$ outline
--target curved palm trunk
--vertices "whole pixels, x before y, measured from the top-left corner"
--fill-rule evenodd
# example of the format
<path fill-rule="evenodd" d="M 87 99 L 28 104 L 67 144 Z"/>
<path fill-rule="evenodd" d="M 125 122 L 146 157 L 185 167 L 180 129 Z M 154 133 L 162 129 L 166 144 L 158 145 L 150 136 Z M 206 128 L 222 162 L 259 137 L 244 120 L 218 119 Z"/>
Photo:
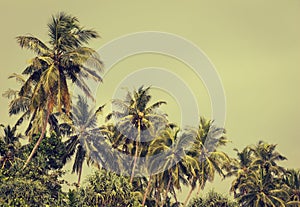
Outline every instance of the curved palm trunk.
<path fill-rule="evenodd" d="M 197 192 L 197 195 L 199 195 L 202 188 L 202 184 L 200 182 L 199 184 Z"/>
<path fill-rule="evenodd" d="M 163 201 L 162 200 L 162 205 L 160 206 L 164 206 L 164 204 L 167 199 L 167 197 L 171 183 L 172 179 L 171 175 L 170 178 L 168 182 L 166 191 Z"/>
<path fill-rule="evenodd" d="M 193 191 L 194 191 L 194 189 L 196 188 L 192 187 L 189 192 L 187 196 L 185 201 L 184 202 L 183 206 L 185 207 L 187 204 L 191 196 Z"/>
<path fill-rule="evenodd" d="M 172 186 L 172 190 L 174 195 L 174 197 L 176 204 L 178 204 L 178 200 L 176 194 L 174 187 L 175 186 Z"/>
<path fill-rule="evenodd" d="M 157 181 L 156 183 L 155 198 L 155 207 L 158 207 L 160 200 L 160 189 L 156 187 L 158 186 Z"/>
<path fill-rule="evenodd" d="M 138 156 L 138 152 L 139 148 L 137 147 L 139 147 L 140 135 L 140 122 L 138 122 L 138 133 L 136 141 L 136 149 L 134 158 L 134 162 L 133 164 L 131 176 L 130 181 L 130 183 L 132 183 L 134 176 L 136 165 Z"/>
<path fill-rule="evenodd" d="M 46 132 L 47 125 L 49 118 L 50 114 L 50 110 L 48 106 L 47 111 L 46 120 L 45 118 L 43 126 L 42 130 L 42 133 L 41 133 L 39 138 L 31 152 L 25 163 L 25 164 L 22 169 L 25 169 L 28 165 L 32 159 L 33 157 L 33 156 L 37 150 Z"/>
<path fill-rule="evenodd" d="M 150 175 L 147 187 L 144 194 L 142 205 L 142 207 L 144 207 L 148 193 L 151 185 L 152 179 L 152 175 Z"/>

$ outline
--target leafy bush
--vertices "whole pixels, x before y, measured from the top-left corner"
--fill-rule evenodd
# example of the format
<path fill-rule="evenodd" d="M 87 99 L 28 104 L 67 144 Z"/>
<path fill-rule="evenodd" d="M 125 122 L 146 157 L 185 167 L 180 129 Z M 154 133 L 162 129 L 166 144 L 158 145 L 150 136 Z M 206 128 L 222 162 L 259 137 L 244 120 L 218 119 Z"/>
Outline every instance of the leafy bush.
<path fill-rule="evenodd" d="M 236 202 L 230 200 L 228 197 L 216 192 L 212 190 L 204 197 L 199 197 L 192 200 L 188 206 L 191 207 L 236 207 L 238 206 Z"/>

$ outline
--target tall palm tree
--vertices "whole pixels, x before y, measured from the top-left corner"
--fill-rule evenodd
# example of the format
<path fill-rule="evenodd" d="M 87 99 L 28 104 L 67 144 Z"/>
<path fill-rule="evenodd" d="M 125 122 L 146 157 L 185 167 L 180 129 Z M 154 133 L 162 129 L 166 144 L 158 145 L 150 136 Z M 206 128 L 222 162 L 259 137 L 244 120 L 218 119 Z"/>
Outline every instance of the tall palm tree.
<path fill-rule="evenodd" d="M 196 129 L 191 128 L 189 131 L 194 137 L 194 142 L 189 150 L 188 155 L 198 160 L 199 169 L 196 173 L 196 176 L 190 176 L 189 179 L 191 187 L 190 191 L 184 203 L 186 205 L 190 197 L 196 186 L 196 180 L 199 184 L 197 194 L 199 194 L 200 190 L 203 190 L 207 181 L 212 182 L 214 179 L 216 173 L 217 173 L 225 178 L 224 170 L 227 169 L 230 162 L 230 159 L 226 153 L 218 149 L 218 148 L 227 144 L 228 140 L 224 135 L 226 131 L 222 128 L 219 128 L 214 125 L 212 121 L 201 118 L 198 128 Z"/>
<path fill-rule="evenodd" d="M 181 189 L 181 184 L 187 184 L 187 176 L 196 176 L 196 170 L 199 170 L 197 159 L 193 157 L 186 154 L 186 150 L 193 142 L 193 138 L 187 133 L 181 133 L 177 127 L 173 128 L 169 127 L 161 131 L 161 133 L 151 143 L 149 147 L 149 162 L 150 166 L 149 170 L 151 175 L 148 182 L 151 182 L 151 178 L 154 178 L 155 188 L 160 192 L 164 192 L 164 196 L 163 196 L 161 205 L 162 207 L 167 199 L 168 193 L 172 192 L 174 197 L 177 203 L 177 199 L 175 193 L 175 188 L 179 190 Z M 145 191 L 144 198 L 144 203 L 147 196 L 148 190 Z M 151 184 L 147 186 L 150 188 Z"/>
<path fill-rule="evenodd" d="M 116 121 L 115 125 L 120 132 L 128 139 L 133 143 L 134 158 L 131 172 L 130 183 L 132 183 L 134 177 L 137 160 L 140 155 L 142 147 L 142 143 L 148 143 L 154 137 L 156 132 L 161 128 L 165 127 L 167 123 L 166 115 L 158 110 L 161 105 L 167 103 L 163 101 L 159 101 L 154 103 L 150 105 L 151 96 L 149 93 L 150 87 L 145 88 L 142 86 L 137 90 L 133 91 L 132 93 L 128 91 L 127 95 L 124 101 L 119 99 L 113 100 L 113 106 L 115 110 L 108 116 L 108 120 L 109 118 L 114 117 Z"/>
<path fill-rule="evenodd" d="M 285 171 L 285 169 L 277 164 L 278 161 L 282 161 L 288 159 L 282 155 L 278 152 L 276 150 L 276 144 L 269 144 L 265 142 L 261 141 L 259 141 L 257 145 L 253 146 L 251 146 L 251 150 L 252 150 L 254 154 L 254 158 L 252 164 L 255 167 L 259 166 L 263 168 L 266 172 L 272 172 L 276 174 L 277 174 L 281 173 Z"/>
<path fill-rule="evenodd" d="M 240 152 L 236 150 L 237 152 L 238 158 L 231 166 L 231 172 L 227 175 L 234 175 L 236 177 L 232 184 L 231 190 L 241 206 L 284 206 L 288 205 L 289 197 L 287 189 L 282 186 L 282 178 L 285 172 L 284 168 L 278 165 L 277 162 L 286 159 L 286 158 L 276 151 L 276 145 L 259 141 L 257 145 L 253 146 L 248 146 Z"/>
<path fill-rule="evenodd" d="M 47 125 L 49 118 L 53 111 L 64 112 L 69 113 L 71 106 L 71 99 L 67 80 L 70 80 L 82 89 L 87 96 L 92 97 L 91 92 L 88 86 L 85 82 L 84 78 L 92 78 L 97 81 L 102 80 L 97 71 L 102 70 L 102 63 L 97 54 L 93 49 L 83 46 L 86 42 L 87 44 L 89 40 L 100 37 L 94 30 L 87 30 L 80 26 L 77 18 L 73 16 L 61 13 L 52 17 L 52 21 L 48 24 L 49 34 L 49 45 L 46 44 L 34 36 L 18 36 L 17 41 L 22 48 L 26 48 L 34 52 L 37 56 L 32 59 L 29 65 L 22 73 L 29 76 L 21 88 L 19 93 L 19 97 L 30 96 L 30 103 L 29 108 L 31 116 L 32 133 L 40 134 L 39 138 L 35 145 L 24 166 L 24 169 L 31 160 L 46 132 Z"/>
<path fill-rule="evenodd" d="M 235 177 L 231 185 L 230 191 L 235 193 L 233 194 L 236 194 L 237 189 L 241 190 L 243 190 L 239 188 L 239 186 L 242 182 L 249 174 L 253 168 L 252 164 L 253 160 L 253 151 L 247 145 L 241 152 L 237 149 L 233 149 L 236 151 L 237 155 L 237 159 L 232 159 L 231 162 L 230 166 L 230 170 L 226 175 L 226 177 L 230 177 L 233 176 Z"/>
<path fill-rule="evenodd" d="M 67 152 L 63 160 L 66 161 L 71 158 L 75 153 L 75 157 L 72 169 L 72 173 L 76 172 L 78 175 L 78 180 L 77 184 L 79 185 L 80 183 L 83 165 L 83 164 L 86 159 L 88 166 L 91 162 L 99 167 L 101 166 L 106 167 L 111 163 L 114 159 L 112 154 L 110 153 L 111 147 L 105 138 L 101 128 L 97 127 L 97 116 L 101 113 L 104 106 L 101 106 L 95 111 L 92 109 L 89 110 L 89 106 L 86 99 L 82 96 L 78 96 L 78 100 L 76 104 L 72 109 L 71 118 L 72 123 L 68 124 L 64 123 L 62 126 L 68 130 L 69 137 L 65 143 Z"/>
<path fill-rule="evenodd" d="M 236 194 L 236 198 L 241 206 L 258 207 L 262 206 L 271 207 L 279 206 L 281 207 L 285 207 L 289 199 L 289 195 L 285 189 L 281 188 L 280 183 L 278 178 L 272 176 L 271 172 L 267 174 L 263 173 L 264 169 L 260 167 L 255 171 L 251 171 L 247 177 L 243 178 L 239 188 L 243 189 Z"/>

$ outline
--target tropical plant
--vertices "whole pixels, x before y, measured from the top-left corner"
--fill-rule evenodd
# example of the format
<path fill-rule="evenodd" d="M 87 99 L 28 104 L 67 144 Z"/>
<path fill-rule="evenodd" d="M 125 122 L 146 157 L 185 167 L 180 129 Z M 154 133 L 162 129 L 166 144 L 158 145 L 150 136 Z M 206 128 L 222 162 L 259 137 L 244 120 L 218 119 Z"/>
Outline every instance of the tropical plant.
<path fill-rule="evenodd" d="M 96 171 L 91 175 L 87 179 L 87 183 L 85 187 L 80 189 L 79 191 L 81 198 L 82 198 L 80 202 L 88 206 L 119 207 L 135 207 L 139 206 L 139 199 L 142 195 L 138 192 L 132 192 L 132 186 L 129 182 L 128 178 L 118 175 L 112 172 L 107 171 L 103 169 L 103 170 Z"/>
<path fill-rule="evenodd" d="M 132 145 L 133 147 L 131 151 L 134 155 L 134 159 L 132 165 L 130 183 L 132 183 L 134 177 L 136 164 L 139 157 L 142 151 L 142 142 L 147 143 L 152 140 L 158 130 L 165 127 L 167 123 L 166 115 L 158 110 L 161 105 L 167 103 L 163 101 L 159 101 L 154 103 L 150 105 L 151 96 L 149 93 L 150 87 L 145 88 L 142 86 L 137 90 L 132 92 L 132 93 L 128 91 L 126 98 L 123 100 L 117 99 L 113 100 L 113 109 L 116 109 L 108 116 L 108 120 L 109 119 L 114 116 L 116 122 L 115 126 L 125 137 L 127 143 L 133 143 Z"/>
<path fill-rule="evenodd" d="M 32 164 L 38 167 L 44 171 L 45 173 L 50 170 L 53 170 L 62 169 L 64 165 L 63 157 L 66 153 L 66 147 L 64 143 L 62 141 L 61 137 L 58 137 L 55 133 L 51 133 L 51 135 L 44 138 L 41 142 L 38 148 L 38 152 L 34 154 L 33 158 L 32 159 Z M 20 148 L 18 157 L 22 159 L 22 161 L 26 159 L 34 147 L 36 142 L 40 135 L 36 135 L 32 137 L 32 142 L 29 143 L 24 145 Z"/>
<path fill-rule="evenodd" d="M 50 192 L 48 188 L 39 180 L 34 180 L 23 178 L 17 178 L 9 177 L 6 179 L 0 181 L 0 196 L 0 200 L 1 206 L 34 206 L 38 207 L 41 206 L 63 206 L 63 200 L 57 200 L 56 198 L 52 197 Z"/>
<path fill-rule="evenodd" d="M 288 192 L 289 196 L 289 203 L 288 201 L 289 206 L 297 207 L 300 206 L 300 170 L 298 169 L 288 169 L 285 174 L 283 178 L 283 183 L 282 185 L 284 189 Z"/>
<path fill-rule="evenodd" d="M 97 53 L 92 49 L 82 45 L 86 43 L 91 39 L 100 37 L 94 30 L 87 30 L 80 26 L 77 18 L 73 16 L 62 13 L 52 17 L 52 21 L 48 24 L 49 32 L 49 46 L 34 36 L 18 36 L 17 41 L 22 48 L 26 48 L 37 54 L 30 62 L 29 66 L 23 71 L 23 75 L 28 75 L 27 79 L 22 86 L 18 94 L 21 97 L 30 97 L 28 105 L 21 106 L 20 111 L 30 114 L 30 134 L 37 134 L 41 132 L 38 140 L 27 160 L 24 166 L 24 169 L 31 160 L 45 134 L 50 115 L 55 111 L 62 112 L 68 114 L 71 108 L 71 99 L 67 80 L 69 79 L 84 91 L 87 96 L 92 97 L 91 92 L 88 86 L 85 82 L 84 78 L 92 78 L 97 81 L 101 81 L 101 77 L 96 72 L 102 69 L 102 64 Z"/>
<path fill-rule="evenodd" d="M 234 180 L 233 180 L 231 185 L 230 192 L 234 192 L 235 195 L 236 193 L 236 189 L 238 189 L 240 184 L 242 184 L 242 181 L 248 176 L 251 171 L 253 167 L 252 165 L 253 159 L 253 151 L 247 145 L 241 152 L 237 149 L 235 147 L 234 151 L 236 151 L 237 155 L 237 159 L 232 159 L 231 162 L 230 166 L 230 170 L 226 175 L 226 177 L 229 177 L 234 176 Z M 243 189 L 239 189 L 240 191 Z"/>
<path fill-rule="evenodd" d="M 236 160 L 235 165 L 232 165 L 232 172 L 228 174 L 236 176 L 236 177 L 231 186 L 231 192 L 234 192 L 235 197 L 241 206 L 284 206 L 288 205 L 289 199 L 289 194 L 287 189 L 282 187 L 282 178 L 285 172 L 284 168 L 278 165 L 277 162 L 286 159 L 286 158 L 276 151 L 276 145 L 266 143 L 266 142 L 259 141 L 257 145 L 253 146 L 248 146 L 240 152 L 236 150 L 238 155 L 239 160 Z"/>
<path fill-rule="evenodd" d="M 168 193 L 171 192 L 175 199 L 176 203 L 178 203 L 175 191 L 175 189 L 180 190 L 181 188 L 181 184 L 187 184 L 187 176 L 196 176 L 196 170 L 199 169 L 197 160 L 190 156 L 186 154 L 186 151 L 193 142 L 193 138 L 190 134 L 186 133 L 181 133 L 177 127 L 168 127 L 160 132 L 158 136 L 152 141 L 149 147 L 149 152 L 148 156 L 149 168 L 150 176 L 148 185 L 144 195 L 144 204 L 146 200 L 147 194 L 150 190 L 149 189 L 152 186 L 152 193 L 156 196 L 156 203 L 161 203 L 160 206 L 163 206 L 168 197 Z M 151 186 L 151 182 L 155 184 Z M 159 195 L 163 193 L 163 196 Z"/>
<path fill-rule="evenodd" d="M 78 180 L 77 184 L 80 184 L 81 177 L 83 164 L 86 159 L 88 165 L 90 164 L 94 164 L 98 167 L 102 166 L 103 167 L 109 169 L 116 161 L 113 152 L 112 145 L 107 137 L 107 131 L 105 127 L 97 127 L 97 116 L 101 113 L 104 106 L 100 106 L 96 111 L 90 109 L 86 99 L 82 96 L 78 96 L 77 104 L 72 109 L 71 120 L 71 124 L 64 123 L 59 126 L 64 129 L 63 134 L 67 134 L 69 138 L 65 142 L 67 152 L 64 156 L 64 160 L 66 161 L 72 158 L 75 153 L 74 165 L 73 163 L 72 173 L 76 172 L 78 175 Z M 116 163 L 115 166 L 119 166 Z M 66 129 L 68 131 L 64 131 Z"/>
<path fill-rule="evenodd" d="M 242 183 L 238 186 L 242 190 L 237 193 L 235 197 L 237 198 L 238 203 L 242 206 L 256 207 L 263 206 L 269 207 L 278 206 L 285 207 L 289 199 L 289 194 L 285 189 L 281 188 L 279 178 L 273 177 L 271 173 L 267 174 L 263 173 L 264 169 L 260 168 L 259 169 L 250 173 L 246 178 L 242 180 Z"/>
<path fill-rule="evenodd" d="M 19 140 L 22 137 L 21 134 L 16 134 L 16 127 L 12 127 L 9 125 L 5 126 L 1 124 L 0 127 L 3 127 L 4 135 L 3 137 L 0 137 L 0 163 L 1 169 L 8 168 L 13 165 L 14 160 L 21 146 L 21 144 Z"/>
<path fill-rule="evenodd" d="M 34 161 L 30 163 L 26 169 L 21 170 L 24 163 L 22 159 L 17 159 L 9 169 L 0 169 L 0 200 L 1 206 L 63 206 L 67 203 L 64 201 L 65 195 L 62 191 L 62 187 L 61 184 L 65 182 L 60 179 L 63 174 L 63 172 L 59 170 L 53 170 L 49 171 L 39 164 L 43 162 L 36 162 L 37 159 L 42 160 L 34 156 Z"/>
<path fill-rule="evenodd" d="M 226 131 L 222 128 L 219 128 L 214 125 L 212 121 L 204 119 L 201 116 L 199 125 L 197 129 L 189 128 L 189 133 L 195 138 L 187 154 L 197 160 L 200 169 L 196 171 L 196 176 L 192 175 L 188 177 L 191 188 L 184 203 L 186 205 L 192 193 L 196 187 L 197 180 L 199 184 L 198 187 L 197 196 L 201 190 L 203 190 L 207 181 L 212 182 L 214 179 L 216 172 L 224 178 L 225 178 L 224 170 L 227 170 L 230 162 L 229 156 L 224 152 L 219 150 L 218 148 L 225 145 L 229 140 L 224 136 Z"/>
<path fill-rule="evenodd" d="M 278 152 L 276 150 L 276 144 L 269 144 L 263 141 L 259 141 L 257 145 L 253 146 L 250 147 L 254 154 L 252 164 L 253 167 L 257 167 L 259 166 L 264 169 L 265 172 L 271 172 L 277 175 L 285 171 L 285 169 L 277 164 L 278 161 L 282 161 L 288 159 L 282 155 Z"/>
<path fill-rule="evenodd" d="M 189 203 L 188 207 L 238 207 L 238 204 L 235 202 L 231 200 L 226 196 L 216 192 L 214 190 L 210 190 L 206 195 L 207 196 L 202 196 L 195 198 Z"/>

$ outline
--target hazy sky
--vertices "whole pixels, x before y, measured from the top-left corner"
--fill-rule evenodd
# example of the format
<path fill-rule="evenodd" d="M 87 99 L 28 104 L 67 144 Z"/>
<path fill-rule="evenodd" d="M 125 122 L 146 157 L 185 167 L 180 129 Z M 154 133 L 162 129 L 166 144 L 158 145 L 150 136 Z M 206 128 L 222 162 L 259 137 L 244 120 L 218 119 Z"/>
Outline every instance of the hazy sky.
<path fill-rule="evenodd" d="M 28 59 L 34 55 L 26 50 L 21 50 L 15 40 L 15 36 L 31 34 L 47 42 L 47 24 L 52 14 L 62 11 L 72 14 L 78 17 L 82 25 L 97 30 L 102 38 L 91 42 L 89 46 L 97 50 L 110 41 L 121 36 L 144 31 L 156 31 L 165 32 L 180 36 L 191 42 L 201 49 L 212 62 L 222 81 L 226 97 L 226 122 L 227 136 L 233 142 L 225 150 L 231 154 L 234 147 L 241 148 L 249 144 L 254 144 L 261 139 L 278 144 L 278 150 L 289 159 L 283 163 L 288 167 L 299 168 L 300 122 L 300 89 L 300 1 L 296 0 L 251 0 L 204 1 L 196 0 L 190 1 L 168 0 L 160 1 L 156 0 L 148 1 L 106 1 L 102 0 L 88 1 L 42 1 L 32 0 L 15 2 L 1 0 L 0 4 L 1 46 L 1 63 L 0 89 L 1 93 L 10 88 L 17 88 L 15 82 L 6 78 L 14 72 L 19 73 L 26 67 Z M 177 77 L 189 87 L 195 98 L 199 107 L 200 114 L 210 118 L 211 112 L 209 94 L 201 80 L 195 76 L 191 68 L 176 58 L 157 54 L 145 53 L 126 58 L 116 63 L 104 77 L 104 83 L 97 89 L 97 104 L 102 104 L 108 102 L 120 83 L 129 75 L 136 74 L 141 68 L 162 68 L 170 74 Z M 179 90 L 174 94 L 170 95 L 167 90 L 153 89 L 154 99 L 166 99 L 169 104 L 165 108 L 170 115 L 170 119 L 179 122 L 180 118 L 180 103 L 183 97 L 177 94 L 185 92 Z M 0 123 L 14 123 L 13 118 L 8 118 L 8 101 L 1 97 L 0 108 Z M 167 77 L 165 81 L 177 87 L 177 82 Z M 228 186 L 220 187 L 220 191 L 227 191 Z"/>

